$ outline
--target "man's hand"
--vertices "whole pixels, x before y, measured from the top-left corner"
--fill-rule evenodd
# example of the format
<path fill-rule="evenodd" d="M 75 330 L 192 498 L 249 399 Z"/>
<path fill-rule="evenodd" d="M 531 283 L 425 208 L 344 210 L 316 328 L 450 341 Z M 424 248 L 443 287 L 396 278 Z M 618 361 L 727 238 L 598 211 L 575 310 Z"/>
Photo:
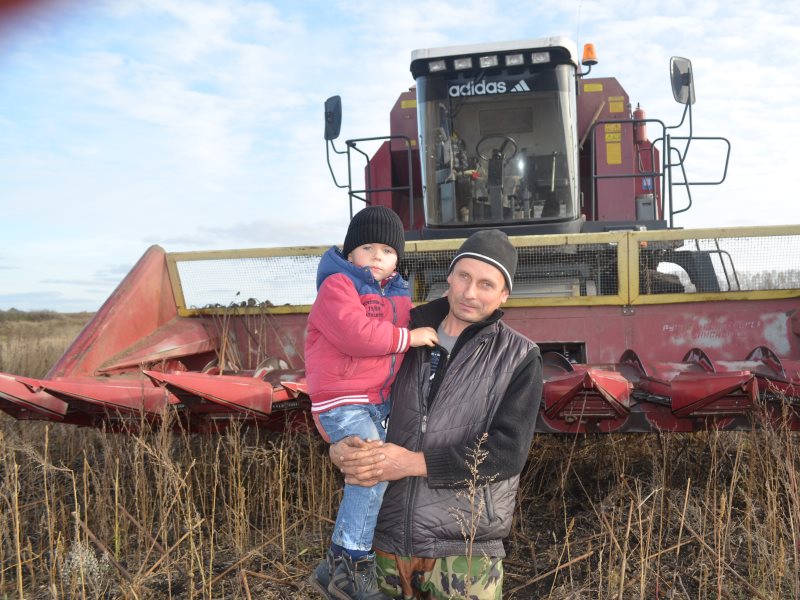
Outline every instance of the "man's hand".
<path fill-rule="evenodd" d="M 382 460 L 373 456 L 369 451 L 371 448 L 382 447 L 384 442 L 377 440 L 363 440 L 357 436 L 350 436 L 330 445 L 329 450 L 329 455 L 332 461 L 337 468 L 341 469 L 346 459 L 351 465 L 353 461 L 359 460 L 360 465 L 368 465 Z"/>
<path fill-rule="evenodd" d="M 334 464 L 345 476 L 346 483 L 365 486 L 371 486 L 381 481 L 380 476 L 382 471 L 378 465 L 385 459 L 382 452 L 383 442 L 379 440 L 363 440 L 357 436 L 349 436 L 330 446 L 329 451 L 330 458 Z"/>
<path fill-rule="evenodd" d="M 428 476 L 423 453 L 419 452 L 412 452 L 394 444 L 384 444 L 379 441 L 364 441 L 354 435 L 330 446 L 330 455 L 332 460 L 345 476 L 345 482 L 352 485 L 371 486 L 382 481 L 392 481 L 411 476 Z"/>

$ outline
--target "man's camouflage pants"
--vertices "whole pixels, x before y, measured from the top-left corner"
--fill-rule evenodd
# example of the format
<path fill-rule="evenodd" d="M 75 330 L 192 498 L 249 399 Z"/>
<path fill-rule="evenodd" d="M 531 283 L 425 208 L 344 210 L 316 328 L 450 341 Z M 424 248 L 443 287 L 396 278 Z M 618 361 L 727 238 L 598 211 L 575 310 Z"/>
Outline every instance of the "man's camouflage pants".
<path fill-rule="evenodd" d="M 383 593 L 393 598 L 401 598 L 405 600 L 445 600 L 458 599 L 481 600 L 502 600 L 503 563 L 501 558 L 477 556 L 470 559 L 465 556 L 456 556 L 437 558 L 402 557 L 376 550 L 376 566 L 379 584 Z"/>

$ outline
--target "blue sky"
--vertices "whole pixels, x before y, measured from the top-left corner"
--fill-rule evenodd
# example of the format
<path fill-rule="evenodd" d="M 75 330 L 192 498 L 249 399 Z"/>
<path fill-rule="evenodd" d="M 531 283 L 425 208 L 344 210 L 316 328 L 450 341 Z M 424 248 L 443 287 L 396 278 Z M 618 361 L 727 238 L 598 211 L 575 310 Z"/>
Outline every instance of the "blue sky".
<path fill-rule="evenodd" d="M 559 35 L 596 45 L 600 61 L 591 74 L 616 77 L 649 115 L 676 124 L 682 109 L 672 99 L 667 75 L 670 55 L 692 58 L 696 80 L 695 134 L 728 137 L 733 145 L 728 181 L 720 187 L 696 189 L 694 209 L 676 220 L 681 227 L 800 223 L 800 204 L 796 197 L 794 144 L 800 137 L 797 101 L 800 96 L 800 71 L 796 68 L 800 21 L 798 3 L 749 1 L 650 3 L 634 1 L 407 1 L 402 3 L 369 1 L 89 0 L 32 5 L 32 9 L 0 25 L 0 309 L 96 310 L 151 243 L 171 251 L 340 243 L 348 221 L 347 197 L 329 178 L 322 135 L 322 104 L 327 96 L 341 94 L 344 107 L 343 138 L 388 134 L 388 113 L 400 93 L 414 84 L 408 69 L 412 49 Z M 718 175 L 718 154 L 697 152 L 694 175 Z"/>

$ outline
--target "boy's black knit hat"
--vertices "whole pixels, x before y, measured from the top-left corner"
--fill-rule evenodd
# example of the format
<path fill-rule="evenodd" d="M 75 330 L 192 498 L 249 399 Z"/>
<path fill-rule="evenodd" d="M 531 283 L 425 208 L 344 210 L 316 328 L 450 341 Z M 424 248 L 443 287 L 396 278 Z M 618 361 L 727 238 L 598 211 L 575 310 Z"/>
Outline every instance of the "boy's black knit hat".
<path fill-rule="evenodd" d="M 471 258 L 483 261 L 496 267 L 502 273 L 510 293 L 517 265 L 518 257 L 516 248 L 512 245 L 507 235 L 501 231 L 496 229 L 477 231 L 464 241 L 451 262 L 448 273 L 452 272 L 454 264 L 462 258 Z"/>
<path fill-rule="evenodd" d="M 342 254 L 346 257 L 356 248 L 362 245 L 372 243 L 380 243 L 392 247 L 397 253 L 398 261 L 402 259 L 405 245 L 403 224 L 398 215 L 389 208 L 381 206 L 368 206 L 355 214 L 350 223 L 345 237 Z"/>

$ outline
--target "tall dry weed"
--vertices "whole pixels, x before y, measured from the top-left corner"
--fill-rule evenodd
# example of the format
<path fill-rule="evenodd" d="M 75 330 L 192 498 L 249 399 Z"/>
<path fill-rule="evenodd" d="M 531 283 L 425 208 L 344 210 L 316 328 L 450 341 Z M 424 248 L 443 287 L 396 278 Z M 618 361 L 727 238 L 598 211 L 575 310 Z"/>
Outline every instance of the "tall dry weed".
<path fill-rule="evenodd" d="M 797 553 L 797 512 L 800 508 L 796 486 L 798 433 L 765 424 L 750 432 L 709 431 L 692 434 L 630 434 L 618 436 L 538 437 L 522 482 L 521 499 L 510 564 L 519 583 L 506 589 L 521 598 L 798 598 Z"/>

